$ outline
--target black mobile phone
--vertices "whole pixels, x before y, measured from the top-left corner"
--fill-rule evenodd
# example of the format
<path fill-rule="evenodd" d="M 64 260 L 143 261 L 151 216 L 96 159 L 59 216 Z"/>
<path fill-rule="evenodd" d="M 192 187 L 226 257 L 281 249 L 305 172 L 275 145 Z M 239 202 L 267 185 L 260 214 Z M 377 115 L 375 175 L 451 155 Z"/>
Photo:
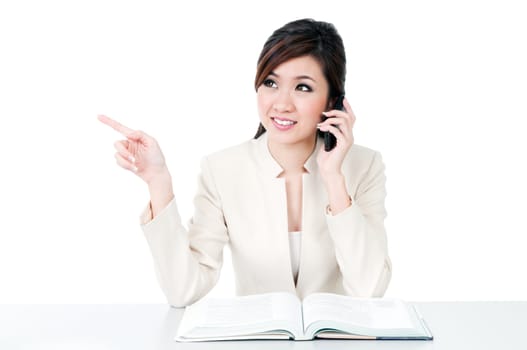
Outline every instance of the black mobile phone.
<path fill-rule="evenodd" d="M 328 152 L 330 151 L 336 146 L 337 142 L 336 138 L 332 133 L 328 132 L 323 132 L 324 138 L 325 151 Z M 335 103 L 332 109 L 339 110 L 344 110 L 343 103 L 344 98 L 345 96 L 344 95 L 340 95 L 335 102 Z M 323 117 L 323 121 L 325 121 L 328 117 L 324 116 Z"/>

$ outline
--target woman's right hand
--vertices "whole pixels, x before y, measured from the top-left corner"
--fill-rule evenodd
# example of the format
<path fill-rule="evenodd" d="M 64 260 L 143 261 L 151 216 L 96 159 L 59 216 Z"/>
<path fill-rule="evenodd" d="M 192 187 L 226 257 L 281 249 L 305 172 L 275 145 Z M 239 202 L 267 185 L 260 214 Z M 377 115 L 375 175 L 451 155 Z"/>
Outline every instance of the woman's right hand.
<path fill-rule="evenodd" d="M 154 138 L 139 130 L 133 130 L 110 118 L 104 115 L 99 115 L 98 120 L 111 127 L 126 137 L 126 139 L 115 142 L 114 146 L 117 151 L 115 154 L 117 164 L 123 168 L 133 172 L 137 175 L 149 185 L 157 179 L 166 179 L 168 174 L 168 169 L 166 165 L 164 156 L 157 142 Z"/>

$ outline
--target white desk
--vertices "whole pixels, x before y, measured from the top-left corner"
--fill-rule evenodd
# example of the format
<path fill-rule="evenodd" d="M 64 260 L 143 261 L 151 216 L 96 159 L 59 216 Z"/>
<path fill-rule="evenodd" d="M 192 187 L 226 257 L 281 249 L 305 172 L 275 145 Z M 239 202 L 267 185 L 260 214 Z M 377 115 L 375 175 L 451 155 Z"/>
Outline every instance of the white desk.
<path fill-rule="evenodd" d="M 452 349 L 527 349 L 527 302 L 431 302 L 416 304 L 436 338 L 432 341 L 394 341 L 320 340 L 300 342 L 288 341 L 250 341 L 199 343 L 178 343 L 173 340 L 183 309 L 172 308 L 166 305 L 157 304 L 63 305 L 0 305 L 0 350 L 33 349 L 73 350 L 82 349 L 147 349 L 151 350 L 160 349 L 295 349 L 415 349 L 423 350 Z"/>

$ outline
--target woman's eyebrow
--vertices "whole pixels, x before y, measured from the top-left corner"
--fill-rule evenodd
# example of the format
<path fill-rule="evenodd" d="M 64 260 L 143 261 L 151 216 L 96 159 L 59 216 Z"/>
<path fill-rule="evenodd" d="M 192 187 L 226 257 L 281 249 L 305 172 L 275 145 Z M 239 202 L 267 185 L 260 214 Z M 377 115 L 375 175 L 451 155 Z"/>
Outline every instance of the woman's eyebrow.
<path fill-rule="evenodd" d="M 310 80 L 316 83 L 317 81 L 315 79 L 308 75 L 301 75 L 294 77 L 295 80 L 299 80 L 306 79 Z M 272 77 L 280 78 L 280 76 L 273 71 L 272 70 L 269 74 L 269 76 L 274 76 Z"/>
<path fill-rule="evenodd" d="M 294 78 L 297 80 L 307 79 L 312 81 L 316 83 L 316 80 L 310 76 L 306 75 L 301 75 Z"/>

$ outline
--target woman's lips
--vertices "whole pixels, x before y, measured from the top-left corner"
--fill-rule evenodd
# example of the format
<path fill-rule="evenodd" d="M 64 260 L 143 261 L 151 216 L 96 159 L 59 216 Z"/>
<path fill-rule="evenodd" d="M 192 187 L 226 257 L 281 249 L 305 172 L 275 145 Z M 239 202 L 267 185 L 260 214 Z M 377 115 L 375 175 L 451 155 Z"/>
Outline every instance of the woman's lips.
<path fill-rule="evenodd" d="M 274 126 L 278 129 L 284 131 L 289 130 L 294 127 L 295 124 L 297 124 L 297 122 L 289 119 L 284 118 L 272 117 L 271 119 L 273 123 Z"/>

